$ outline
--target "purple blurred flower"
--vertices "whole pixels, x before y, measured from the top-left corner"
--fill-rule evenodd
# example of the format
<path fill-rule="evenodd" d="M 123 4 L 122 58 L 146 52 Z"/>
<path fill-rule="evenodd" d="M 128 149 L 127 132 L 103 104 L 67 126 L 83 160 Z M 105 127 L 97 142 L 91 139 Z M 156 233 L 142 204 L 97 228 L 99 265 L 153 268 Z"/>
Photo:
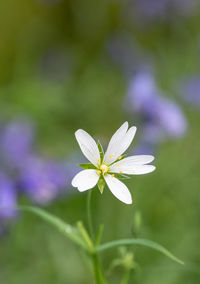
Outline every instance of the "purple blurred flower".
<path fill-rule="evenodd" d="M 190 103 L 196 107 L 200 108 L 200 77 L 198 76 L 194 76 L 192 77 L 186 78 L 180 83 L 181 87 L 179 87 L 179 91 L 180 95 L 185 101 Z"/>
<path fill-rule="evenodd" d="M 187 129 L 187 123 L 182 111 L 180 108 L 174 101 L 167 99 L 162 98 L 158 104 L 158 122 L 164 131 L 167 136 L 176 138 L 182 137 L 185 133 Z"/>
<path fill-rule="evenodd" d="M 128 6 L 129 11 L 128 11 L 131 17 L 131 18 L 135 19 L 136 17 L 136 21 L 140 24 L 148 23 L 161 20 L 163 21 L 172 19 L 172 18 L 176 20 L 177 17 L 187 17 L 191 15 L 191 14 L 195 12 L 195 10 L 199 4 L 199 0 L 150 0 L 152 1 L 146 0 L 130 0 Z"/>
<path fill-rule="evenodd" d="M 120 67 L 128 78 L 134 73 L 138 70 L 139 66 L 148 64 L 148 62 L 150 66 L 149 60 L 149 56 L 147 57 L 145 53 L 142 49 L 139 44 L 136 40 L 131 34 L 119 32 L 112 35 L 111 36 L 108 41 L 106 45 L 106 50 L 111 60 Z"/>
<path fill-rule="evenodd" d="M 31 150 L 33 139 L 33 130 L 32 125 L 28 122 L 24 120 L 18 120 L 7 125 L 2 134 L 1 139 L 1 148 L 2 154 L 4 158 L 5 163 L 15 167 L 20 165 L 24 163 L 24 161 L 29 155 L 32 149 Z"/>
<path fill-rule="evenodd" d="M 19 194 L 26 194 L 33 201 L 42 204 L 46 204 L 54 200 L 58 196 L 68 192 L 65 190 L 71 188 L 71 181 L 73 177 L 78 171 L 78 167 L 72 165 L 67 162 L 50 159 L 46 159 L 41 157 L 36 154 L 33 148 L 33 139 L 34 133 L 32 124 L 25 120 L 17 120 L 10 123 L 6 126 L 0 128 L 0 163 L 1 167 L 0 176 L 0 235 L 5 232 L 7 225 L 7 220 L 16 217 L 17 198 Z"/>
<path fill-rule="evenodd" d="M 1 172 L 0 173 L 0 218 L 7 219 L 11 219 L 16 216 L 17 197 L 16 189 L 14 185 L 7 175 Z"/>
<path fill-rule="evenodd" d="M 130 82 L 127 94 L 126 106 L 130 112 L 132 112 L 139 118 L 143 125 L 143 132 L 141 136 L 141 143 L 147 146 L 148 142 L 152 149 L 159 142 L 166 138 L 171 137 L 176 138 L 181 137 L 185 134 L 187 127 L 187 123 L 185 118 L 179 106 L 172 100 L 164 98 L 157 86 L 155 79 L 151 73 L 147 72 L 140 72 L 134 76 Z"/>
<path fill-rule="evenodd" d="M 155 80 L 153 76 L 149 72 L 141 71 L 143 72 L 139 72 L 134 76 L 133 76 L 129 83 L 127 95 L 127 106 L 129 110 L 134 111 L 141 115 L 146 117 L 146 116 L 150 118 L 154 116 L 155 112 L 156 110 L 157 112 L 157 102 L 158 92 Z"/>
<path fill-rule="evenodd" d="M 72 178 L 74 174 L 73 168 L 72 168 L 67 164 L 50 160 L 46 160 L 39 157 L 33 156 L 28 160 L 22 173 L 21 180 L 21 184 L 25 191 L 31 199 L 38 203 L 45 204 L 50 202 L 58 195 L 62 193 L 63 189 L 67 188 L 70 184 Z"/>

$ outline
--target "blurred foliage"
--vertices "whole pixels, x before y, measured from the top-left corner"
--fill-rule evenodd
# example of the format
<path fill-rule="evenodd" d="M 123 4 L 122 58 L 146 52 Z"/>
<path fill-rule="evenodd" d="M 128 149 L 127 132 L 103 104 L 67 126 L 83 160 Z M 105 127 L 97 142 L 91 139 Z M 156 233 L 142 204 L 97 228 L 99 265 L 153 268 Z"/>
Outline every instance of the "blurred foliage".
<path fill-rule="evenodd" d="M 106 49 L 107 42 L 114 33 L 129 33 L 133 40 L 137 41 L 143 53 L 148 55 L 154 66 L 156 76 L 160 86 L 169 93 L 171 97 L 175 97 L 174 85 L 181 76 L 199 72 L 199 39 L 200 13 L 196 9 L 193 15 L 187 18 L 178 18 L 141 27 L 133 23 L 126 15 L 128 2 L 117 1 L 43 0 L 7 0 L 0 3 L 0 83 L 1 119 L 8 120 L 21 116 L 28 116 L 37 123 L 39 134 L 38 147 L 50 156 L 63 157 L 66 153 L 71 157 L 72 153 L 79 150 L 74 138 L 74 131 L 82 127 L 96 137 L 102 137 L 106 144 L 114 130 L 128 117 L 130 123 L 134 125 L 134 116 L 130 119 L 124 111 L 123 106 L 127 80 L 119 66 L 112 61 Z M 104 240 L 112 240 L 118 237 L 131 237 L 134 214 L 137 210 L 141 213 L 142 221 L 139 234 L 163 244 L 186 262 L 185 266 L 181 267 L 160 255 L 145 248 L 134 248 L 134 256 L 140 267 L 133 272 L 131 283 L 151 284 L 155 283 L 169 284 L 200 283 L 200 262 L 199 243 L 200 233 L 199 154 L 199 129 L 200 113 L 194 112 L 192 108 L 183 104 L 184 109 L 189 122 L 189 131 L 184 139 L 163 144 L 156 155 L 156 172 L 148 176 L 136 177 L 127 182 L 133 194 L 134 206 L 127 206 L 114 199 L 107 189 L 102 196 L 95 188 L 92 207 L 94 220 L 94 224 L 105 223 Z M 57 283 L 92 283 L 87 262 L 82 253 L 62 236 L 35 216 L 24 212 L 20 218 L 0 240 L 0 282 L 8 284 Z M 72 223 L 82 218 L 86 223 L 86 194 L 78 194 L 60 200 L 48 207 L 49 211 Z M 114 250 L 108 252 L 104 259 L 104 264 L 107 268 L 116 254 Z M 110 279 L 110 283 L 118 283 L 120 271 L 116 270 Z M 23 199 L 20 203 L 29 203 Z"/>

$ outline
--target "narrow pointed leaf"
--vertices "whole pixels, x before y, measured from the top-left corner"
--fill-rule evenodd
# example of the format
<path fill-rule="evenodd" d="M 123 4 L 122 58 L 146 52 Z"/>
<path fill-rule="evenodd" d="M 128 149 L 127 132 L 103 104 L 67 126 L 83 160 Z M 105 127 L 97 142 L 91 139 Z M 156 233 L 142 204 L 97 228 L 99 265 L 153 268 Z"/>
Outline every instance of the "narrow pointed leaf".
<path fill-rule="evenodd" d="M 102 146 L 99 140 L 98 142 L 98 148 L 100 153 L 101 163 L 103 161 L 104 153 L 103 147 Z"/>
<path fill-rule="evenodd" d="M 93 164 L 89 163 L 82 163 L 84 164 L 79 164 L 80 167 L 84 169 L 96 169 L 96 168 Z"/>
<path fill-rule="evenodd" d="M 78 221 L 77 224 L 77 226 L 82 236 L 85 243 L 88 248 L 89 251 L 92 252 L 93 252 L 93 243 L 89 235 L 82 222 L 80 221 Z"/>
<path fill-rule="evenodd" d="M 105 185 L 105 181 L 103 177 L 100 177 L 97 184 L 99 189 L 102 195 Z"/>
<path fill-rule="evenodd" d="M 115 177 L 119 179 L 125 180 L 126 179 L 130 179 L 130 176 L 123 174 L 114 173 L 110 173 L 110 174 L 114 174 Z"/>
<path fill-rule="evenodd" d="M 95 242 L 95 246 L 96 246 L 100 245 L 101 241 L 104 228 L 104 225 L 103 224 L 99 226 L 98 229 L 98 230 Z"/>
<path fill-rule="evenodd" d="M 110 165 L 112 165 L 118 161 L 120 161 L 127 157 L 127 154 L 124 154 L 122 155 L 115 161 Z"/>
<path fill-rule="evenodd" d="M 30 212 L 38 216 L 44 220 L 45 221 L 57 228 L 58 230 L 71 240 L 77 244 L 85 248 L 85 245 L 77 229 L 74 227 L 64 222 L 64 221 L 57 217 L 40 208 L 31 206 L 19 206 L 18 208 L 21 210 Z"/>
<path fill-rule="evenodd" d="M 105 250 L 119 246 L 128 245 L 136 245 L 145 246 L 153 249 L 157 251 L 158 251 L 171 259 L 176 262 L 183 265 L 185 263 L 179 259 L 175 256 L 169 251 L 164 247 L 157 243 L 147 239 L 120 239 L 122 240 L 118 240 L 106 243 L 99 246 L 96 249 L 97 252 L 103 251 Z"/>

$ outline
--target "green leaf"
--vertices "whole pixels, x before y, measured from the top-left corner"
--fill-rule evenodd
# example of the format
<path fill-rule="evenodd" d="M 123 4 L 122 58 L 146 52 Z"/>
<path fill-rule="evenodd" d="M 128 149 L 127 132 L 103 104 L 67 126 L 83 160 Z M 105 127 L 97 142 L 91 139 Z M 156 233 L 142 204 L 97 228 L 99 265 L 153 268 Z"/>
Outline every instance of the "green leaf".
<path fill-rule="evenodd" d="M 88 248 L 89 252 L 93 253 L 94 248 L 93 243 L 89 235 L 82 222 L 80 221 L 78 221 L 77 224 L 77 226 L 82 236 L 84 241 L 85 241 L 85 243 Z"/>
<path fill-rule="evenodd" d="M 95 246 L 98 246 L 99 245 L 101 241 L 104 228 L 104 225 L 103 224 L 99 226 L 98 229 L 97 236 L 96 234 Z"/>
<path fill-rule="evenodd" d="M 96 168 L 93 164 L 89 163 L 81 163 L 83 164 L 78 164 L 81 168 L 86 169 L 96 169 Z"/>
<path fill-rule="evenodd" d="M 105 185 L 105 181 L 103 177 L 101 176 L 99 179 L 97 184 L 99 189 L 102 195 Z"/>
<path fill-rule="evenodd" d="M 59 218 L 55 216 L 40 208 L 31 206 L 20 206 L 18 207 L 20 210 L 27 211 L 33 213 L 41 218 L 55 227 L 62 233 L 71 240 L 82 247 L 86 249 L 85 243 L 83 241 L 76 227 L 74 227 L 66 223 Z"/>
<path fill-rule="evenodd" d="M 179 259 L 175 256 L 169 251 L 165 248 L 159 244 L 147 239 L 120 239 L 122 240 L 118 240 L 106 243 L 99 246 L 96 249 L 97 252 L 103 251 L 108 249 L 120 246 L 129 245 L 139 245 L 148 247 L 158 251 L 171 259 L 176 262 L 183 265 L 185 263 Z"/>
<path fill-rule="evenodd" d="M 100 153 L 101 163 L 102 163 L 104 156 L 104 151 L 102 146 L 99 140 L 98 142 L 98 148 Z"/>
<path fill-rule="evenodd" d="M 114 174 L 115 177 L 119 179 L 125 180 L 126 179 L 130 179 L 131 177 L 127 175 L 123 174 L 114 173 L 110 173 L 110 174 Z"/>

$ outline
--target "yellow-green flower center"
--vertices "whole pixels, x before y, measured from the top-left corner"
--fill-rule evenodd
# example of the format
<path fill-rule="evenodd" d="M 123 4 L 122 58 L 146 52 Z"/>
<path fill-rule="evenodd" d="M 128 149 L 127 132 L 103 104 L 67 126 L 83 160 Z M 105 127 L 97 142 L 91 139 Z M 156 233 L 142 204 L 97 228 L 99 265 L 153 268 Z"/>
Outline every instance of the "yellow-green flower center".
<path fill-rule="evenodd" d="M 108 173 L 109 169 L 109 167 L 105 164 L 101 164 L 99 168 L 97 169 L 97 173 L 100 177 L 101 174 L 106 175 Z"/>
<path fill-rule="evenodd" d="M 108 172 L 108 166 L 104 164 L 103 163 L 100 167 L 100 170 L 104 173 Z"/>

